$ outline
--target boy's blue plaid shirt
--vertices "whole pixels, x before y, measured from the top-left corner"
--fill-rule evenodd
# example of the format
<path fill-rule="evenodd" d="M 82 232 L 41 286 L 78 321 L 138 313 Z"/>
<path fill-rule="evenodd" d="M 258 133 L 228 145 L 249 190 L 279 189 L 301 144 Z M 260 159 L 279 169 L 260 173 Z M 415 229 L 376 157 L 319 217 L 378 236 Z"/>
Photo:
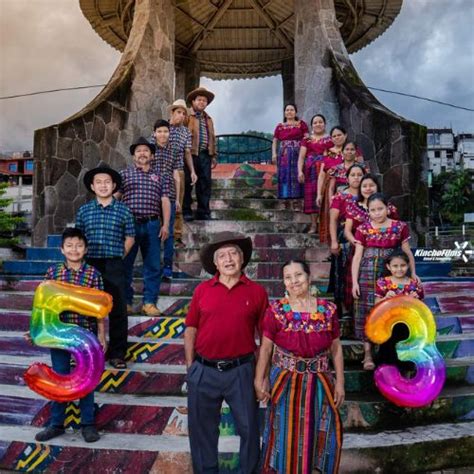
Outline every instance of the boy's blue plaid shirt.
<path fill-rule="evenodd" d="M 48 268 L 45 278 L 47 280 L 53 280 L 90 288 L 95 288 L 100 290 L 104 289 L 102 277 L 98 270 L 94 267 L 85 263 L 84 262 L 78 270 L 68 268 L 65 263 L 58 263 Z M 97 333 L 97 319 L 70 312 L 62 312 L 60 318 L 61 321 L 66 323 L 75 324 L 94 333 Z"/>

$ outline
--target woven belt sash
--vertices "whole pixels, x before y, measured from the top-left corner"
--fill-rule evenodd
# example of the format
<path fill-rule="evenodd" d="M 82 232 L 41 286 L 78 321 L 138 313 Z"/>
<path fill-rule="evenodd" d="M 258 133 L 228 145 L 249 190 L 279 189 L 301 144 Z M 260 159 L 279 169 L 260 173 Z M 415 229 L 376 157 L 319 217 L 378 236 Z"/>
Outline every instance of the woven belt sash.
<path fill-rule="evenodd" d="M 329 368 L 329 360 L 328 353 L 324 352 L 313 358 L 304 358 L 295 356 L 281 350 L 277 347 L 274 352 L 272 359 L 273 365 L 292 372 L 296 372 L 300 374 L 309 373 L 328 372 Z"/>

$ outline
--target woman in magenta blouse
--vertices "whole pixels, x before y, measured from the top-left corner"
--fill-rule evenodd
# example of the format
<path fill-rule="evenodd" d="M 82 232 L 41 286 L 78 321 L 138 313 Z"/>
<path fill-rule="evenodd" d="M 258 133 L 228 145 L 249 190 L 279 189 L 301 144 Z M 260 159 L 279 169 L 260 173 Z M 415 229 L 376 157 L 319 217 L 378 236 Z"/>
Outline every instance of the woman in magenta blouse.
<path fill-rule="evenodd" d="M 263 437 L 262 460 L 262 472 L 268 474 L 310 474 L 316 469 L 323 473 L 334 474 L 338 472 L 342 441 L 342 426 L 338 410 L 344 400 L 344 374 L 342 348 L 339 337 L 339 327 L 335 304 L 310 294 L 310 271 L 307 262 L 291 261 L 283 265 L 283 276 L 287 296 L 271 304 L 264 318 L 262 342 L 255 375 L 255 388 L 258 400 L 268 403 Z M 329 363 L 331 356 L 336 376 L 334 383 Z M 271 358 L 271 366 L 268 379 L 268 370 Z"/>
<path fill-rule="evenodd" d="M 300 183 L 304 183 L 304 212 L 311 215 L 311 225 L 308 233 L 317 234 L 318 217 L 319 209 L 316 203 L 319 166 L 325 154 L 334 144 L 331 138 L 326 132 L 326 119 L 322 114 L 317 114 L 311 118 L 311 134 L 304 138 L 301 145 L 298 162 L 298 178 Z"/>
<path fill-rule="evenodd" d="M 287 104 L 284 109 L 284 121 L 278 124 L 274 132 L 274 137 L 272 145 L 272 162 L 277 164 L 278 180 L 278 199 L 299 199 L 303 197 L 303 188 L 298 179 L 298 158 L 300 147 L 300 143 L 303 138 L 308 132 L 308 128 L 306 123 L 298 118 L 296 105 L 292 104 Z"/>

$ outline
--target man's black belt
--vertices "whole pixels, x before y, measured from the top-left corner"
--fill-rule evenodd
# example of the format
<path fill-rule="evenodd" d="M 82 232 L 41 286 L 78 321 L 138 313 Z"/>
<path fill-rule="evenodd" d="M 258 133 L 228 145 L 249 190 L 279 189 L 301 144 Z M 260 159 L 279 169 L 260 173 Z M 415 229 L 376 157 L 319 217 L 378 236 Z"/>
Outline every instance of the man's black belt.
<path fill-rule="evenodd" d="M 212 360 L 206 359 L 196 354 L 195 360 L 204 365 L 215 368 L 219 371 L 226 371 L 235 368 L 239 366 L 253 361 L 255 357 L 253 353 L 238 358 L 230 359 L 216 360 Z"/>
<path fill-rule="evenodd" d="M 159 220 L 159 216 L 157 215 L 153 215 L 155 216 L 143 217 L 135 217 L 135 219 L 136 223 L 141 224 L 157 220 Z"/>

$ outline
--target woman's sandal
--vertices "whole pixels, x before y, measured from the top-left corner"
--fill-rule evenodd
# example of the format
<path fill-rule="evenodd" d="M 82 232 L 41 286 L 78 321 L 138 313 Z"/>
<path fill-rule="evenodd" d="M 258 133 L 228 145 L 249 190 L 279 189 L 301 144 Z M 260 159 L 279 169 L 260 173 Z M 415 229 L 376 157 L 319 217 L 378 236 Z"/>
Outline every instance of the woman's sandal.
<path fill-rule="evenodd" d="M 314 227 L 311 226 L 307 232 L 309 234 L 317 234 L 317 229 L 318 228 Z"/>
<path fill-rule="evenodd" d="M 121 359 L 117 358 L 109 360 L 110 365 L 115 368 L 118 369 L 126 369 L 127 367 L 127 365 L 125 361 Z"/>
<path fill-rule="evenodd" d="M 363 366 L 363 369 L 367 371 L 371 371 L 375 369 L 375 364 L 371 358 L 364 358 L 362 362 Z"/>

